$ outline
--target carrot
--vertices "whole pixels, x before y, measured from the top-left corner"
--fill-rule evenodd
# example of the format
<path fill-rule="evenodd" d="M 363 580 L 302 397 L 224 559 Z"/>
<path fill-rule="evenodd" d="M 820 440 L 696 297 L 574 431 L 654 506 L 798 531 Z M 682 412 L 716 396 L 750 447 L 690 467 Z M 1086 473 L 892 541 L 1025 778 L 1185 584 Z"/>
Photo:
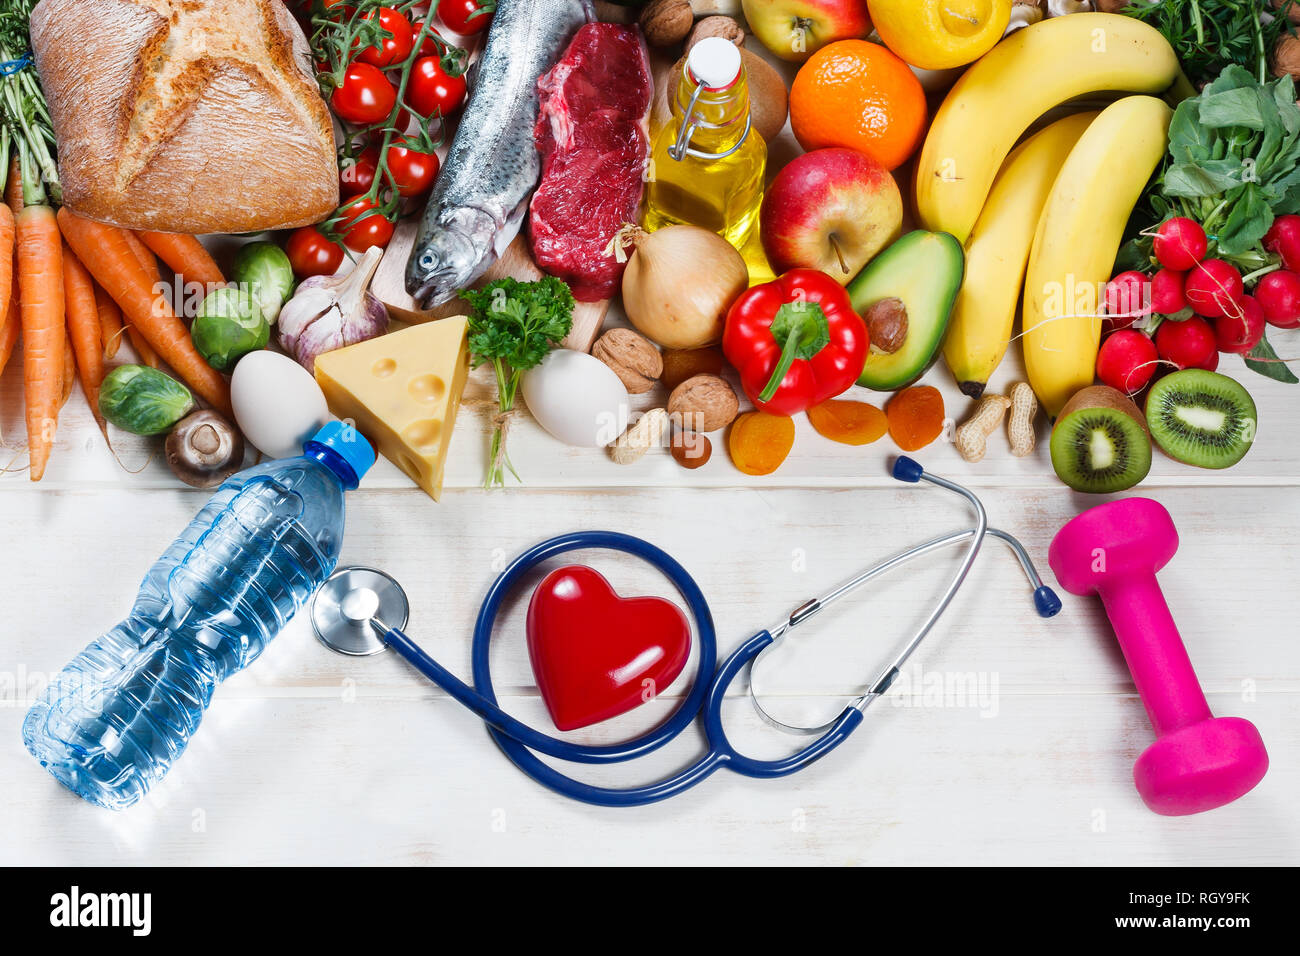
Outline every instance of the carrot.
<path fill-rule="evenodd" d="M 20 162 L 16 151 L 10 162 L 4 195 L 4 201 L 15 216 L 24 209 L 25 203 L 23 197 L 22 182 Z"/>
<path fill-rule="evenodd" d="M 225 284 L 226 280 L 216 262 L 199 241 L 192 235 L 142 231 L 135 233 L 143 243 L 187 283 L 193 282 L 202 285 L 204 296 L 215 288 Z"/>
<path fill-rule="evenodd" d="M 0 375 L 4 371 L 16 345 L 21 329 L 21 319 L 19 311 L 19 298 L 16 294 L 11 297 L 8 310 L 0 324 Z"/>
<path fill-rule="evenodd" d="M 17 272 L 19 281 L 24 349 L 24 374 L 27 427 L 31 480 L 38 481 L 43 477 L 55 434 L 65 371 L 66 334 L 61 241 L 55 214 L 49 206 L 27 206 L 16 217 Z"/>
<path fill-rule="evenodd" d="M 64 358 L 61 380 L 61 392 L 59 406 L 60 410 L 65 407 L 75 387 L 78 373 L 74 353 L 69 336 L 65 341 Z"/>
<path fill-rule="evenodd" d="M 82 388 L 93 415 L 102 432 L 106 424 L 99 412 L 99 393 L 104 374 L 100 323 L 93 280 L 83 264 L 66 244 L 63 249 L 64 286 L 68 329 Z"/>
<path fill-rule="evenodd" d="M 8 315 L 9 301 L 13 291 L 14 268 L 15 220 L 12 212 L 7 205 L 0 205 L 0 315 Z"/>
<path fill-rule="evenodd" d="M 123 229 L 122 232 L 132 252 L 139 262 L 151 282 L 156 287 L 162 283 L 162 275 L 155 256 L 133 232 Z"/>
<path fill-rule="evenodd" d="M 128 323 L 125 327 L 129 339 L 138 359 L 139 363 L 156 369 L 160 367 L 161 361 L 157 353 L 151 346 L 136 326 Z"/>
<path fill-rule="evenodd" d="M 124 330 L 121 311 L 111 297 L 96 283 L 94 287 L 98 316 L 101 328 L 101 339 L 103 350 L 103 359 L 107 361 L 115 356 L 120 345 Z"/>
<path fill-rule="evenodd" d="M 225 379 L 208 365 L 193 346 L 187 330 L 163 297 L 155 295 L 147 275 L 132 250 L 125 230 L 79 217 L 65 207 L 58 212 L 58 224 L 72 249 L 123 311 L 124 319 L 139 331 L 148 342 L 191 388 L 223 414 L 232 415 L 228 385 Z"/>
<path fill-rule="evenodd" d="M 155 308 L 169 306 L 161 291 L 163 282 L 156 257 L 132 231 L 124 229 L 120 229 L 134 256 L 138 260 L 146 275 L 156 298 Z M 159 368 L 159 357 L 133 323 L 126 322 L 127 332 L 133 347 L 141 363 L 153 368 Z"/>

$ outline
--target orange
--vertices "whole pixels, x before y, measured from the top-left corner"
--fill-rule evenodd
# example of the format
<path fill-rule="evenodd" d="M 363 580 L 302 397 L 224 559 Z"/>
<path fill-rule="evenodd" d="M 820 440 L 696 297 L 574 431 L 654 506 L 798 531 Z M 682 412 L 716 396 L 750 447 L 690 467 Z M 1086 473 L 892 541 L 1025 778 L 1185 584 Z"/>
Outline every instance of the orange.
<path fill-rule="evenodd" d="M 865 40 L 851 39 L 834 42 L 814 53 L 797 72 L 788 100 L 792 130 L 805 151 L 834 146 L 855 149 L 874 158 L 889 170 L 899 167 L 916 149 L 923 138 L 927 119 L 927 107 L 922 86 L 905 62 L 885 47 Z"/>

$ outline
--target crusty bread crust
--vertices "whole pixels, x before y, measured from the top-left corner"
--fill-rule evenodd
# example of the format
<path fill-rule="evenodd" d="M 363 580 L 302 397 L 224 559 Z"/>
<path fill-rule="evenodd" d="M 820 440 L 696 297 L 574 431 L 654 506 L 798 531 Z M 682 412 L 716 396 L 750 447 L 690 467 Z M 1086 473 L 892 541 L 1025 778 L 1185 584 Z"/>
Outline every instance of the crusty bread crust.
<path fill-rule="evenodd" d="M 65 204 L 81 215 L 133 229 L 187 233 L 243 233 L 321 222 L 339 205 L 339 189 L 332 121 L 310 70 L 310 49 L 299 27 L 280 0 L 41 0 L 30 19 L 33 48 L 58 142 L 60 175 Z"/>

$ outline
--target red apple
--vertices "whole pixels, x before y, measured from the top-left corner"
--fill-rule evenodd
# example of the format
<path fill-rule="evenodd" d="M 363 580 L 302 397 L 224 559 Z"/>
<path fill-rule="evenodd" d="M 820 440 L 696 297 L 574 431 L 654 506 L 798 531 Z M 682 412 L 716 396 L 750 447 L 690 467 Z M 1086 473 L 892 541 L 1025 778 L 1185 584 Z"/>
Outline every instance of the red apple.
<path fill-rule="evenodd" d="M 782 59 L 793 62 L 802 62 L 823 46 L 838 40 L 868 37 L 872 29 L 866 0 L 742 0 L 745 18 L 754 34 L 767 49 Z"/>
<path fill-rule="evenodd" d="M 826 148 L 799 155 L 779 172 L 766 193 L 760 213 L 760 237 L 770 265 L 778 275 L 794 268 L 818 269 L 846 284 L 882 249 L 900 233 L 904 208 L 896 180 L 880 163 L 862 153 L 847 148 Z"/>

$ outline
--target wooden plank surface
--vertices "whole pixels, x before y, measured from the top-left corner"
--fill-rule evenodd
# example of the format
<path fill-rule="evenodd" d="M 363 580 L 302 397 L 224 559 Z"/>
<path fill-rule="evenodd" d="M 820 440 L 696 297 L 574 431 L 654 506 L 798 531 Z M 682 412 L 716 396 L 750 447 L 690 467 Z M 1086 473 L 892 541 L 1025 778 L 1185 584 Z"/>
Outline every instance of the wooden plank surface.
<path fill-rule="evenodd" d="M 26 478 L 18 365 L 0 376 L 0 568 L 11 617 L 0 645 L 0 861 L 47 864 L 248 863 L 829 863 L 1296 864 L 1300 857 L 1294 798 L 1300 786 L 1300 652 L 1293 603 L 1300 510 L 1300 389 L 1263 380 L 1226 355 L 1221 370 L 1245 382 L 1260 406 L 1260 436 L 1246 460 L 1226 472 L 1199 471 L 1157 455 L 1151 478 L 1138 490 L 1170 508 L 1183 544 L 1161 580 L 1215 713 L 1255 720 L 1269 747 L 1273 766 L 1258 790 L 1230 807 L 1190 818 L 1159 818 L 1143 808 L 1131 784 L 1131 765 L 1152 736 L 1117 647 L 1097 603 L 1070 598 L 1058 619 L 1039 621 L 1018 568 L 992 539 L 949 613 L 851 743 L 806 772 L 782 781 L 750 781 L 722 772 L 682 799 L 629 812 L 594 810 L 547 793 L 510 766 L 476 721 L 391 655 L 355 661 L 326 652 L 298 618 L 253 667 L 223 685 L 189 752 L 148 799 L 120 815 L 91 807 L 62 790 L 22 749 L 18 732 L 30 692 L 124 613 L 144 571 L 206 498 L 177 484 L 160 460 L 160 444 L 114 432 L 120 467 L 99 437 L 78 390 L 64 412 L 46 480 L 34 487 Z M 670 550 L 697 576 L 712 605 L 723 651 L 847 575 L 920 539 L 964 524 L 961 505 L 936 489 L 901 487 L 888 477 L 891 441 L 852 450 L 820 438 L 801 416 L 791 458 L 769 479 L 747 478 L 731 467 L 719 432 L 710 464 L 687 472 L 659 448 L 633 467 L 615 465 L 604 451 L 563 447 L 525 417 L 511 431 L 512 456 L 527 485 L 493 493 L 480 490 L 490 418 L 486 406 L 474 401 L 460 415 L 450 453 L 444 501 L 436 505 L 383 461 L 351 497 L 343 560 L 390 570 L 411 593 L 411 634 L 456 673 L 469 676 L 469 631 L 483 590 L 508 557 L 545 536 L 578 528 L 609 528 L 643 536 Z M 880 589 L 816 620 L 758 673 L 766 704 L 784 720 L 817 720 L 836 712 L 918 622 L 957 558 L 952 554 L 882 582 Z M 1068 492 L 1052 474 L 1041 418 L 1037 451 L 1015 460 L 998 433 L 984 462 L 967 466 L 945 440 L 919 454 L 928 467 L 980 489 L 994 524 L 1019 535 L 1042 568 L 1054 530 L 1097 500 Z M 515 715 L 548 726 L 524 653 L 520 600 L 505 611 L 492 657 L 503 702 Z M 600 769 L 583 778 L 600 783 L 643 782 L 699 755 L 699 735 L 656 753 L 644 767 Z M 738 699 L 725 712 L 739 747 L 773 757 L 799 743 L 770 730 Z M 685 678 L 655 703 L 578 737 L 608 742 L 654 724 L 685 686 Z M 602 557 L 600 565 L 625 592 L 658 591 L 656 576 L 630 562 Z M 970 409 L 941 366 L 924 379 L 944 392 L 949 416 L 959 422 Z M 1300 358 L 1300 332 L 1272 334 L 1280 355 Z M 1024 378 L 1016 347 L 991 387 Z M 796 152 L 789 135 L 773 143 L 774 164 Z M 492 397 L 481 371 L 467 393 L 475 401 Z M 659 389 L 637 399 L 638 409 L 665 403 Z"/>
<path fill-rule="evenodd" d="M 22 751 L 17 738 L 25 700 L 13 680 L 40 681 L 123 614 L 141 573 L 202 499 L 195 491 L 96 488 L 51 493 L 24 488 L 0 496 L 11 545 L 0 552 L 0 569 L 11 595 L 30 595 L 3 645 L 0 769 L 8 811 L 0 817 L 0 859 L 13 862 L 416 863 L 442 862 L 1283 863 L 1300 861 L 1300 838 L 1291 805 L 1300 779 L 1300 670 L 1291 605 L 1300 503 L 1294 488 L 1150 488 L 1175 516 L 1184 543 L 1161 579 L 1215 712 L 1253 719 L 1269 745 L 1274 766 L 1257 792 L 1228 808 L 1192 818 L 1165 820 L 1144 809 L 1131 785 L 1131 765 L 1152 736 L 1119 653 L 1096 603 L 1068 597 L 1061 617 L 1040 622 L 1016 564 L 991 540 L 951 612 L 852 742 L 805 773 L 785 781 L 750 781 L 722 772 L 690 795 L 659 806 L 619 813 L 578 806 L 542 790 L 511 767 L 473 719 L 390 654 L 358 661 L 332 655 L 298 618 L 254 666 L 223 685 L 193 747 L 153 797 L 120 815 L 95 809 L 68 795 Z M 647 537 L 683 559 L 711 599 L 723 651 L 847 574 L 908 543 L 962 524 L 963 510 L 938 489 L 830 490 L 741 488 L 542 491 L 496 495 L 456 490 L 432 510 L 414 492 L 364 491 L 353 496 L 343 561 L 383 566 L 405 584 L 412 600 L 411 634 L 456 673 L 469 674 L 469 627 L 481 595 L 503 559 L 543 536 L 580 527 L 610 527 Z M 811 623 L 760 675 L 764 698 L 781 718 L 814 720 L 838 710 L 922 616 L 952 562 L 941 560 L 882 583 L 881 589 Z M 1018 533 L 1037 560 L 1076 504 L 1058 490 L 989 489 L 983 496 L 994 523 Z M 547 725 L 525 660 L 519 600 L 501 620 L 493 661 L 503 701 L 516 716 Z M 725 714 L 739 745 L 758 756 L 775 756 L 796 742 L 765 727 L 739 699 Z M 699 754 L 698 736 L 637 767 L 584 772 L 584 779 L 609 784 L 643 781 Z M 620 739 L 656 722 L 680 686 L 655 703 L 577 738 Z M 628 562 L 601 559 L 600 566 L 625 593 L 657 589 L 655 575 Z"/>

